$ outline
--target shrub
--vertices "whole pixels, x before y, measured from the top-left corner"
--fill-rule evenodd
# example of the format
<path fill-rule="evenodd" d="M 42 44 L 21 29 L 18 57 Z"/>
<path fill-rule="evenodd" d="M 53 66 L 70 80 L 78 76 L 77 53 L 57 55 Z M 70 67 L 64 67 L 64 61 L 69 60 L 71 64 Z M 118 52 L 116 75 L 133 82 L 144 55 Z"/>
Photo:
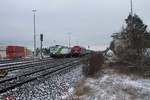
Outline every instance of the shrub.
<path fill-rule="evenodd" d="M 83 74 L 86 76 L 93 76 L 98 72 L 100 71 L 102 64 L 103 66 L 104 61 L 104 57 L 101 52 L 94 52 L 88 57 L 87 58 L 87 59 L 82 62 L 84 63 L 83 70 Z"/>

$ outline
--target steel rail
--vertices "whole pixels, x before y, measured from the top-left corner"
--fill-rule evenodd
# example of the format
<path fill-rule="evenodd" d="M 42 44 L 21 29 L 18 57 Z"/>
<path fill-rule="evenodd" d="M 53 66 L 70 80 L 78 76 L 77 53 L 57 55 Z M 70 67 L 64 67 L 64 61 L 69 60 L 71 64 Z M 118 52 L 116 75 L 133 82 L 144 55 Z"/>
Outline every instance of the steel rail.
<path fill-rule="evenodd" d="M 3 64 L 17 62 L 15 63 L 25 61 L 33 60 L 33 58 L 23 58 L 21 59 L 10 60 L 6 59 L 8 60 L 0 60 L 0 64 Z"/>
<path fill-rule="evenodd" d="M 15 84 L 8 86 L 4 87 L 6 88 L 0 89 L 0 94 L 8 91 L 9 90 L 13 89 L 20 86 L 24 84 L 35 80 L 42 76 L 42 77 L 45 76 L 49 75 L 55 72 L 65 69 L 65 70 L 69 68 L 74 66 L 75 65 L 81 64 L 79 62 L 81 61 L 79 59 L 75 59 L 77 60 L 70 61 L 55 65 L 53 67 L 49 67 L 48 69 L 48 67 L 37 71 L 31 73 L 27 73 L 24 75 L 21 76 L 26 76 L 39 72 L 46 70 L 46 72 L 36 76 L 34 77 L 30 77 L 28 80 L 28 76 L 26 80 L 23 80 L 19 82 L 15 82 Z M 15 79 L 18 77 L 13 78 Z"/>
<path fill-rule="evenodd" d="M 5 80 L 0 80 L 0 84 L 6 82 L 6 81 L 10 81 L 18 78 L 19 77 L 26 76 L 40 72 L 46 70 L 50 68 L 53 68 L 64 64 L 70 62 L 70 61 L 66 62 L 63 62 L 59 64 L 58 63 L 57 61 L 56 64 L 56 65 L 51 66 L 53 67 L 49 67 L 33 70 L 35 71 L 24 73 L 26 74 L 19 75 L 14 77 L 3 79 Z M 39 66 L 43 67 L 44 66 L 39 65 L 38 67 L 41 67 Z M 55 63 L 51 63 L 53 64 Z M 46 65 L 47 65 L 47 64 L 46 63 Z"/>
<path fill-rule="evenodd" d="M 34 59 L 36 60 L 31 60 L 22 62 L 18 62 L 10 63 L 0 64 L 0 68 L 3 67 L 16 65 L 29 63 L 33 62 L 37 62 L 41 60 L 39 59 Z M 45 59 L 41 59 L 43 60 L 52 59 L 50 58 L 43 58 Z"/>
<path fill-rule="evenodd" d="M 44 61 L 51 60 L 53 59 L 45 59 L 43 60 L 39 60 L 26 62 L 19 63 L 9 64 L 0 66 L 0 69 L 8 70 L 9 69 L 22 66 L 23 65 L 27 65 L 35 63 L 38 63 Z"/>
<path fill-rule="evenodd" d="M 35 62 L 21 65 L 11 67 L 5 68 L 3 68 L 3 70 L 12 71 L 20 69 L 23 69 L 33 67 L 37 67 L 35 66 L 41 64 L 46 63 L 54 60 L 46 60 L 48 61 Z"/>

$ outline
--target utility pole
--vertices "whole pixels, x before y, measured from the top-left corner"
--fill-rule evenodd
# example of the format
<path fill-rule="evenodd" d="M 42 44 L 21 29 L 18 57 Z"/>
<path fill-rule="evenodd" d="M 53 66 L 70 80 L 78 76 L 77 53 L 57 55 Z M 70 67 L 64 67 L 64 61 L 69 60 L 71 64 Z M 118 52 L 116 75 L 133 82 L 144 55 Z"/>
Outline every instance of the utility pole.
<path fill-rule="evenodd" d="M 55 47 L 57 45 L 56 42 L 56 40 L 53 40 Z"/>
<path fill-rule="evenodd" d="M 88 49 L 90 49 L 90 46 L 88 44 Z"/>
<path fill-rule="evenodd" d="M 131 13 L 130 11 L 131 15 L 131 23 L 130 30 L 131 34 L 130 38 L 132 39 L 130 39 L 132 46 L 133 49 L 134 47 L 134 37 L 135 37 L 133 24 L 133 0 L 130 0 L 130 5 Z"/>
<path fill-rule="evenodd" d="M 71 33 L 69 31 L 68 35 L 69 41 L 68 40 L 69 44 L 68 42 L 69 47 L 71 47 Z"/>
<path fill-rule="evenodd" d="M 34 58 L 36 55 L 36 28 L 35 17 L 36 9 L 34 9 L 32 10 L 33 14 L 33 18 L 34 30 Z"/>
<path fill-rule="evenodd" d="M 130 1 L 131 7 L 131 16 L 133 16 L 133 0 Z"/>

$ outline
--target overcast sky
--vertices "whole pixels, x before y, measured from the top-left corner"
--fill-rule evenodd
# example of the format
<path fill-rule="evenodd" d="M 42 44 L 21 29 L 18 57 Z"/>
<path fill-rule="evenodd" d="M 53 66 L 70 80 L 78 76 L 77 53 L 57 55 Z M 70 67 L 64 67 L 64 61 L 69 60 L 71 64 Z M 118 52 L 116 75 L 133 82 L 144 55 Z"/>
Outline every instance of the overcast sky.
<path fill-rule="evenodd" d="M 89 45 L 94 48 L 99 46 L 103 47 L 106 45 L 108 45 L 111 40 L 111 34 L 119 31 L 124 23 L 124 20 L 128 15 L 130 11 L 130 0 L 0 0 L 0 44 L 6 44 L 4 45 L 12 44 L 23 45 L 32 48 L 33 44 L 33 16 L 32 9 L 37 8 L 36 17 L 36 25 L 37 41 L 39 41 L 39 36 L 40 32 L 44 34 L 44 46 L 50 46 L 55 44 L 54 41 L 56 41 L 56 44 L 64 45 L 68 45 L 68 33 L 71 33 L 71 45 L 79 44 L 83 46 Z M 142 18 L 146 24 L 150 26 L 150 15 L 149 11 L 150 7 L 150 0 L 134 0 L 134 12 L 138 14 Z M 39 46 L 39 42 L 38 42 L 37 46 Z"/>

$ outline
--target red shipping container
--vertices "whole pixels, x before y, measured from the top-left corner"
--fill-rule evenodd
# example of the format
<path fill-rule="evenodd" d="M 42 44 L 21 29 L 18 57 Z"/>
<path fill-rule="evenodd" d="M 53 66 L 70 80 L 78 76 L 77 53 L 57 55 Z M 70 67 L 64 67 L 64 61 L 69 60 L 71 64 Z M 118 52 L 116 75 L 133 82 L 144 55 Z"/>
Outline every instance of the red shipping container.
<path fill-rule="evenodd" d="M 8 46 L 6 51 L 7 53 L 7 57 L 10 59 L 18 58 L 25 57 L 24 47 L 18 46 Z"/>

